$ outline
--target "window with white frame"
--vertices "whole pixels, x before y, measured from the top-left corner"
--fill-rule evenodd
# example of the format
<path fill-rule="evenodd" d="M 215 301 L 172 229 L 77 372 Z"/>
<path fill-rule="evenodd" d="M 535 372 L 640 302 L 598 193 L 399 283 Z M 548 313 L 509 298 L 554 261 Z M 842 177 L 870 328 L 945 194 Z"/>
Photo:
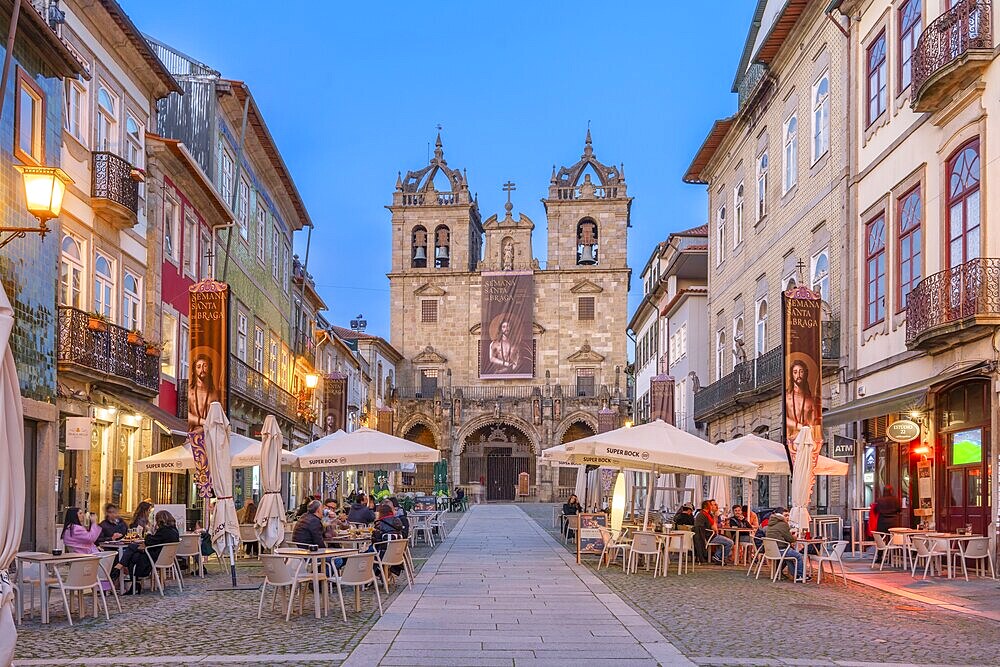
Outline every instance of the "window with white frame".
<path fill-rule="evenodd" d="M 783 278 L 782 283 L 782 292 L 787 291 L 791 289 L 795 289 L 797 286 L 797 282 L 795 278 L 795 274 L 788 274 Z"/>
<path fill-rule="evenodd" d="M 262 200 L 258 199 L 257 203 L 256 218 L 257 222 L 256 237 L 256 255 L 259 262 L 264 263 L 265 259 L 266 236 L 267 220 L 267 210 Z"/>
<path fill-rule="evenodd" d="M 181 247 L 178 229 L 179 207 L 174 200 L 165 196 L 163 205 L 164 211 L 164 218 L 163 222 L 164 230 L 164 253 L 167 258 L 175 264 L 179 264 Z"/>
<path fill-rule="evenodd" d="M 286 244 L 282 244 L 282 258 L 281 256 L 282 263 L 281 267 L 282 275 L 282 284 L 283 290 L 287 293 L 289 289 L 290 269 L 290 247 Z"/>
<path fill-rule="evenodd" d="M 160 359 L 161 373 L 172 378 L 177 378 L 177 367 L 178 353 L 177 336 L 178 320 L 176 314 L 167 311 L 163 311 L 161 319 L 161 354 Z"/>
<path fill-rule="evenodd" d="M 824 249 L 811 258 L 811 286 L 812 290 L 819 293 L 824 301 L 829 303 L 830 297 L 829 275 L 830 271 L 828 250 Z"/>
<path fill-rule="evenodd" d="M 767 350 L 767 327 L 768 309 L 766 297 L 757 301 L 756 307 L 755 344 L 755 353 L 757 357 L 762 356 Z"/>
<path fill-rule="evenodd" d="M 212 278 L 212 255 L 214 252 L 212 246 L 212 238 L 209 232 L 203 230 L 200 235 L 201 241 L 200 245 L 201 251 L 199 258 L 199 279 L 203 280 Z"/>
<path fill-rule="evenodd" d="M 269 377 L 271 381 L 276 383 L 278 378 L 279 344 L 277 338 L 272 335 L 270 339 L 269 354 Z"/>
<path fill-rule="evenodd" d="M 190 212 L 186 212 L 184 219 L 183 247 L 182 251 L 183 261 L 183 269 L 184 273 L 192 277 L 196 278 L 195 272 L 198 266 L 198 250 L 197 245 L 198 241 L 197 220 Z"/>
<path fill-rule="evenodd" d="M 78 81 L 66 79 L 64 95 L 65 110 L 64 117 L 64 126 L 68 133 L 82 143 L 86 143 L 87 99 L 87 89 Z"/>
<path fill-rule="evenodd" d="M 238 200 L 237 205 L 237 216 L 240 235 L 245 242 L 249 237 L 249 231 L 248 227 L 249 223 L 250 186 L 247 180 L 241 179 L 239 186 Z"/>
<path fill-rule="evenodd" d="M 15 156 L 22 162 L 29 164 L 41 164 L 45 162 L 45 95 L 41 88 L 25 71 L 17 67 L 14 125 L 14 134 L 15 138 L 14 149 Z"/>
<path fill-rule="evenodd" d="M 784 152 L 783 193 L 786 193 L 796 185 L 797 181 L 798 142 L 797 133 L 797 116 L 793 114 L 785 123 L 784 128 Z"/>
<path fill-rule="evenodd" d="M 232 206 L 232 200 L 234 189 L 235 167 L 234 159 L 227 149 L 223 148 L 220 141 L 220 193 L 227 204 Z"/>
<path fill-rule="evenodd" d="M 113 262 L 99 252 L 95 254 L 94 294 L 94 311 L 109 320 L 113 320 L 113 313 L 115 285 L 115 275 Z"/>
<path fill-rule="evenodd" d="M 726 206 L 724 205 L 717 210 L 717 219 L 716 264 L 719 265 L 725 260 L 725 247 L 724 247 L 726 232 L 725 228 L 726 218 Z"/>
<path fill-rule="evenodd" d="M 95 119 L 95 149 L 100 151 L 117 152 L 117 108 L 118 100 L 102 82 L 98 85 L 97 102 L 97 111 Z"/>
<path fill-rule="evenodd" d="M 768 173 L 768 154 L 765 150 L 759 157 L 757 163 L 757 219 L 760 220 L 766 215 L 767 209 L 767 195 Z"/>
<path fill-rule="evenodd" d="M 828 73 L 824 73 L 813 86 L 812 94 L 813 104 L 812 164 L 816 162 L 829 151 L 830 135 L 830 85 Z"/>
<path fill-rule="evenodd" d="M 71 236 L 67 235 L 63 238 L 61 248 L 60 287 L 60 305 L 83 309 L 83 277 L 84 273 L 83 256 L 81 248 L 81 243 Z"/>
<path fill-rule="evenodd" d="M 289 352 L 286 346 L 282 345 L 280 361 L 279 377 L 278 384 L 287 389 L 289 385 Z"/>
<path fill-rule="evenodd" d="M 280 245 L 279 229 L 275 225 L 272 229 L 271 258 L 271 271 L 273 279 L 277 282 L 279 279 L 280 253 L 279 249 Z"/>
<path fill-rule="evenodd" d="M 733 244 L 735 247 L 742 243 L 743 238 L 744 192 L 744 185 L 741 181 L 735 189 L 734 194 Z"/>
<path fill-rule="evenodd" d="M 675 418 L 677 425 L 682 425 L 686 422 L 687 414 L 687 401 L 686 378 L 677 383 L 676 394 L 677 399 L 675 403 L 676 407 L 675 409 L 676 413 Z"/>
<path fill-rule="evenodd" d="M 128 163 L 135 167 L 143 168 L 143 142 L 144 132 L 141 123 L 130 113 L 126 113 L 125 130 L 126 128 L 125 145 L 125 153 L 124 157 Z"/>
<path fill-rule="evenodd" d="M 255 326 L 254 331 L 254 339 L 253 362 L 254 367 L 257 372 L 262 373 L 264 372 L 264 353 L 265 341 L 264 330 L 260 327 Z"/>
<path fill-rule="evenodd" d="M 178 341 L 178 379 L 183 380 L 188 379 L 189 375 L 190 351 L 189 347 L 190 343 L 190 332 L 188 320 L 182 318 L 180 325 L 180 333 Z"/>
<path fill-rule="evenodd" d="M 236 346 L 237 357 L 244 362 L 247 360 L 248 330 L 248 316 L 243 312 L 239 312 L 237 318 L 237 348 Z"/>
<path fill-rule="evenodd" d="M 724 329 L 717 330 L 716 339 L 716 357 L 715 361 L 716 371 L 716 380 L 720 380 L 725 373 L 724 362 L 726 354 L 726 339 Z"/>
<path fill-rule="evenodd" d="M 141 327 L 141 303 L 140 280 L 136 275 L 129 271 L 125 271 L 123 278 L 122 303 L 122 326 L 129 330 L 139 330 Z"/>

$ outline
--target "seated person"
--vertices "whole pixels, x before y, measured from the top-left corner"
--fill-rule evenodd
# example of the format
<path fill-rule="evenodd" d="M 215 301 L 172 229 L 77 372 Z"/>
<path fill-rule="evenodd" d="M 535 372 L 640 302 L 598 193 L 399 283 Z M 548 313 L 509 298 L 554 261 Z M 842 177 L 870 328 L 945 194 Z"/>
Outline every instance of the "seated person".
<path fill-rule="evenodd" d="M 121 539 L 128 531 L 128 527 L 124 520 L 120 517 L 118 506 L 113 503 L 107 503 L 104 508 L 105 514 L 105 519 L 99 524 L 101 528 L 101 534 L 97 540 L 97 545 L 106 541 Z"/>
<path fill-rule="evenodd" d="M 786 554 L 791 560 L 782 561 L 781 567 L 787 575 L 790 562 L 794 568 L 791 574 L 793 580 L 804 573 L 804 564 L 803 555 L 799 550 L 794 548 L 795 540 L 785 516 L 784 508 L 779 508 L 770 515 L 765 533 L 766 538 L 777 540 L 779 548 L 784 550 L 787 545 L 793 547 L 788 549 Z"/>
<path fill-rule="evenodd" d="M 578 498 L 575 494 L 569 496 L 566 503 L 563 504 L 562 509 L 562 513 L 560 520 L 563 532 L 566 533 L 569 529 L 569 522 L 566 517 L 575 515 L 584 512 Z"/>
<path fill-rule="evenodd" d="M 314 545 L 321 549 L 325 548 L 324 533 L 322 521 L 322 514 L 323 506 L 319 500 L 312 500 L 307 506 L 307 511 L 299 519 L 294 526 L 292 536 L 292 542 L 301 547 L 306 548 L 310 545 Z"/>
<path fill-rule="evenodd" d="M 71 507 L 66 510 L 62 534 L 62 538 L 68 553 L 83 553 L 96 554 L 101 553 L 96 544 L 102 532 L 101 527 L 97 524 L 95 514 L 89 513 L 90 527 L 86 529 L 83 525 L 83 521 L 86 517 L 84 510 L 75 507 Z"/>
<path fill-rule="evenodd" d="M 403 527 L 403 537 L 408 538 L 410 533 L 410 525 L 406 510 L 401 505 L 395 496 L 391 496 L 388 501 L 393 507 L 395 512 L 395 516 L 400 519 L 400 521 Z"/>
<path fill-rule="evenodd" d="M 465 499 L 465 492 L 463 488 L 459 487 L 456 491 L 456 496 L 451 499 L 450 506 L 452 510 L 458 509 L 462 509 Z"/>
<path fill-rule="evenodd" d="M 695 522 L 694 519 L 694 506 L 690 503 L 684 503 L 679 510 L 674 516 L 672 521 L 676 529 L 684 526 L 688 526 L 693 527 Z"/>
<path fill-rule="evenodd" d="M 695 531 L 696 555 L 698 551 L 698 543 L 700 542 L 705 550 L 704 554 L 707 561 L 707 545 L 716 544 L 722 546 L 722 553 L 719 562 L 723 564 L 730 559 L 734 544 L 731 539 L 720 534 L 716 516 L 718 505 L 714 500 L 707 500 L 702 503 L 700 512 L 695 518 Z"/>
<path fill-rule="evenodd" d="M 342 510 L 339 513 L 324 506 L 323 513 L 324 539 L 327 541 L 334 541 L 339 531 L 343 531 L 349 529 L 349 523 L 347 520 L 347 513 Z"/>
<path fill-rule="evenodd" d="M 142 592 L 138 580 L 150 576 L 154 564 L 160 553 L 161 545 L 180 542 L 179 532 L 176 527 L 176 521 L 170 512 L 162 510 L 155 514 L 155 528 L 154 532 L 146 536 L 144 542 L 129 547 L 124 553 L 119 567 L 130 573 L 132 578 L 132 593 L 136 594 Z"/>
<path fill-rule="evenodd" d="M 742 506 L 738 505 L 733 505 L 731 509 L 732 514 L 728 521 L 728 527 L 732 528 L 753 529 L 744 514 Z M 739 542 L 748 542 L 752 539 L 750 533 L 737 533 Z"/>
<path fill-rule="evenodd" d="M 352 523 L 363 524 L 372 524 L 375 520 L 375 514 L 369 506 L 368 501 L 364 494 L 359 494 L 356 501 L 352 504 L 348 514 L 348 521 Z"/>
<path fill-rule="evenodd" d="M 387 546 L 385 542 L 391 539 L 403 539 L 403 527 L 401 521 L 395 515 L 395 511 L 391 503 L 385 502 L 378 506 L 376 519 L 372 535 L 372 545 L 381 558 L 385 553 Z M 397 575 L 403 569 L 399 565 L 390 567 L 390 573 Z M 381 577 L 380 568 L 376 566 L 376 574 Z"/>

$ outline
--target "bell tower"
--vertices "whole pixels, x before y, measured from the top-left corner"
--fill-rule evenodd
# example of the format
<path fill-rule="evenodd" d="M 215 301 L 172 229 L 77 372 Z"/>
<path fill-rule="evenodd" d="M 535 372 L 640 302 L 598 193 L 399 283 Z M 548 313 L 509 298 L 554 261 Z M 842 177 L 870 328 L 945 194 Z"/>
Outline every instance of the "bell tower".
<path fill-rule="evenodd" d="M 547 198 L 542 200 L 545 206 L 548 225 L 548 257 L 546 269 L 571 270 L 616 269 L 627 268 L 627 229 L 630 225 L 631 199 L 628 195 L 622 167 L 607 166 L 598 161 L 593 150 L 591 134 L 588 128 L 583 155 L 573 166 L 553 170 Z"/>
<path fill-rule="evenodd" d="M 483 229 L 478 208 L 478 202 L 471 197 L 465 173 L 449 167 L 444 157 L 441 137 L 438 133 L 433 157 L 428 165 L 417 171 L 408 171 L 404 179 L 401 174 L 397 179 L 392 205 L 387 207 L 392 213 L 393 240 L 392 273 L 418 273 L 435 274 L 474 271 L 477 267 L 481 254 Z"/>

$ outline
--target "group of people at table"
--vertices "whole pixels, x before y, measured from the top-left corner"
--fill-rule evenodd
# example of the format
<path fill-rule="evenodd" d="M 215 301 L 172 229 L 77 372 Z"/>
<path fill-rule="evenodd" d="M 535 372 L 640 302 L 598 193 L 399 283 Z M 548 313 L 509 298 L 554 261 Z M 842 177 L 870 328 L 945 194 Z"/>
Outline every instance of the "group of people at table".
<path fill-rule="evenodd" d="M 782 548 L 796 545 L 797 536 L 788 523 L 785 508 L 774 509 L 763 521 L 746 505 L 733 504 L 728 513 L 722 511 L 715 499 L 702 501 L 697 511 L 692 503 L 683 503 L 671 521 L 674 530 L 691 530 L 694 534 L 694 549 L 696 562 L 708 563 L 710 559 L 719 564 L 736 563 L 738 553 L 735 548 L 737 544 L 753 542 L 756 548 L 761 548 L 761 540 L 765 538 L 778 540 Z M 809 581 L 808 576 L 802 577 L 804 562 L 803 552 L 793 548 L 786 553 L 790 560 L 780 561 L 784 576 L 794 581 Z M 572 495 L 563 506 L 563 517 L 575 515 L 583 511 L 577 496 Z M 570 530 L 566 522 L 564 530 Z M 656 514 L 657 523 L 662 522 Z"/>

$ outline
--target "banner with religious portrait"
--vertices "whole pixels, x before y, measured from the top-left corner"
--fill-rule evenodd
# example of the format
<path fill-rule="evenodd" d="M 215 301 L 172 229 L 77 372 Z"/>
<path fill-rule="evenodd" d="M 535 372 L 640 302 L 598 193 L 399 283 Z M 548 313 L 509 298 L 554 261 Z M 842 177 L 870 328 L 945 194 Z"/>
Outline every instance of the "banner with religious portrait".
<path fill-rule="evenodd" d="M 203 498 L 212 495 L 207 456 L 204 441 L 204 425 L 210 404 L 218 401 L 227 412 L 229 383 L 228 369 L 229 309 L 229 290 L 227 284 L 212 280 L 205 280 L 189 287 L 189 374 L 187 394 L 189 442 L 195 462 L 195 482 Z"/>
<path fill-rule="evenodd" d="M 783 412 L 784 439 L 790 467 L 794 462 L 795 440 L 802 428 L 811 428 L 814 444 L 814 456 L 818 457 L 822 441 L 822 363 L 821 342 L 822 338 L 821 295 L 805 287 L 797 287 L 783 293 L 782 324 L 783 358 Z"/>
<path fill-rule="evenodd" d="M 323 386 L 324 428 L 327 433 L 333 433 L 339 430 L 347 431 L 347 384 L 348 376 L 342 373 L 334 372 L 326 376 Z"/>
<path fill-rule="evenodd" d="M 499 272 L 483 272 L 482 279 L 481 314 L 480 379 L 529 379 L 533 377 L 533 352 L 532 337 L 533 333 L 534 277 L 532 272 L 503 271 Z"/>

